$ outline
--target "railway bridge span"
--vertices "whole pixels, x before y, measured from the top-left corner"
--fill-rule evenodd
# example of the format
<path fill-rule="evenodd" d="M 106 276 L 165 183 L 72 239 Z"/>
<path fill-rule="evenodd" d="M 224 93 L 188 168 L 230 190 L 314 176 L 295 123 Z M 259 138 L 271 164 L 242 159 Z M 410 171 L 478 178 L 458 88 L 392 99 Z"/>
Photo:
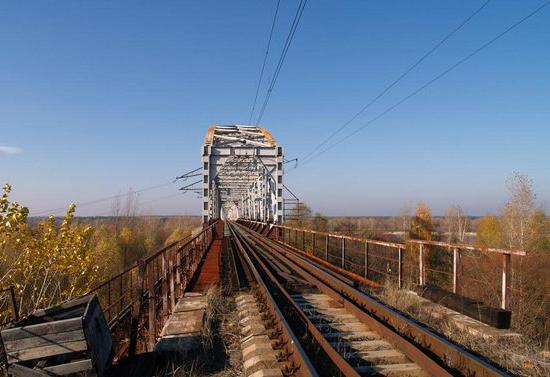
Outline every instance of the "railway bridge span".
<path fill-rule="evenodd" d="M 201 150 L 201 167 L 190 173 L 201 176 L 200 185 L 203 226 L 191 236 L 168 245 L 100 284 L 81 298 L 90 297 L 101 306 L 109 331 L 102 333 L 104 347 L 109 347 L 102 360 L 110 363 L 99 368 L 92 341 L 79 338 L 77 350 L 74 329 L 64 328 L 70 303 L 42 312 L 50 315 L 44 324 L 35 313 L 19 322 L 14 290 L 0 291 L 9 293 L 15 318 L 2 333 L 10 372 L 14 376 L 70 375 L 78 368 L 95 368 L 100 376 L 155 376 L 165 364 L 164 353 L 178 351 L 185 360 L 200 342 L 209 302 L 208 293 L 212 288 L 223 289 L 224 295 L 236 295 L 235 299 L 242 357 L 242 375 L 249 376 L 429 376 L 507 376 L 508 372 L 376 299 L 374 293 L 389 282 L 401 289 L 416 287 L 418 291 L 430 291 L 449 307 L 445 315 L 457 316 L 460 310 L 482 330 L 497 336 L 508 330 L 496 328 L 509 326 L 510 314 L 512 261 L 525 255 L 521 250 L 481 249 L 472 245 L 416 240 L 405 243 L 392 243 L 301 229 L 286 224 L 283 176 L 284 150 L 266 129 L 257 126 L 217 125 L 209 128 Z M 490 290 L 497 292 L 495 303 L 482 302 L 469 287 L 479 283 L 479 277 L 467 274 L 468 259 L 486 258 L 494 266 Z M 435 266 L 429 257 L 437 253 L 442 264 Z M 59 322 L 52 313 L 64 312 Z"/>

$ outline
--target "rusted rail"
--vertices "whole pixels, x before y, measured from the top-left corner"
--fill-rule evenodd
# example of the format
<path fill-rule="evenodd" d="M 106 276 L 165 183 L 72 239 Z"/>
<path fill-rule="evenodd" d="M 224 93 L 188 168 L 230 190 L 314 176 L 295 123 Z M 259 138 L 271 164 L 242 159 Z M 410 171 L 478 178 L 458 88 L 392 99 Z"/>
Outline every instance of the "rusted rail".
<path fill-rule="evenodd" d="M 277 333 L 281 335 L 282 340 L 281 345 L 284 349 L 284 353 L 290 362 L 289 368 L 285 371 L 285 375 L 305 377 L 317 377 L 318 375 L 296 336 L 290 326 L 276 302 L 269 288 L 253 262 L 249 254 L 251 251 L 246 241 L 235 232 L 234 228 L 230 228 L 236 246 L 258 286 L 260 295 L 268 308 L 268 312 L 277 328 Z"/>
<path fill-rule="evenodd" d="M 397 354 L 388 349 L 385 353 L 367 352 L 367 357 L 375 357 L 383 354 L 387 357 L 400 359 L 400 352 L 430 375 L 450 375 L 505 376 L 506 372 L 491 365 L 481 358 L 448 341 L 444 338 L 395 311 L 360 291 L 323 267 L 312 263 L 307 257 L 301 256 L 290 248 L 260 235 L 244 227 L 236 226 L 237 231 L 242 234 L 241 238 L 248 240 L 253 255 L 259 260 L 257 253 L 262 251 L 276 258 L 322 292 L 322 296 L 326 296 L 340 304 L 342 309 L 366 325 L 376 333 L 399 350 Z M 391 373 L 392 367 L 381 365 L 355 365 L 351 369 L 349 351 L 340 349 L 340 341 L 328 345 L 326 341 L 327 334 L 320 334 L 317 330 L 324 325 L 312 324 L 311 319 L 319 317 L 307 315 L 306 322 L 311 334 L 318 342 L 343 375 L 352 376 L 375 372 L 385 373 L 384 367 Z M 306 311 L 311 311 L 314 305 L 307 301 L 312 295 L 286 295 L 290 302 Z M 396 368 L 413 368 L 415 364 L 397 364 Z M 328 310 L 322 308 L 321 312 Z"/>
<path fill-rule="evenodd" d="M 283 243 L 322 259 L 331 264 L 380 284 L 388 280 L 393 281 L 400 287 L 405 285 L 420 286 L 431 284 L 464 296 L 506 309 L 510 309 L 511 295 L 514 290 L 511 283 L 512 259 L 526 256 L 524 251 L 493 248 L 483 248 L 467 244 L 417 240 L 409 240 L 405 243 L 387 242 L 317 231 L 251 221 L 239 221 L 252 229 Z M 479 266 L 481 260 L 488 266 L 482 276 L 472 272 L 472 266 Z M 481 297 L 479 286 L 484 286 L 490 295 L 486 297 Z M 499 294 L 499 302 L 486 302 Z"/>

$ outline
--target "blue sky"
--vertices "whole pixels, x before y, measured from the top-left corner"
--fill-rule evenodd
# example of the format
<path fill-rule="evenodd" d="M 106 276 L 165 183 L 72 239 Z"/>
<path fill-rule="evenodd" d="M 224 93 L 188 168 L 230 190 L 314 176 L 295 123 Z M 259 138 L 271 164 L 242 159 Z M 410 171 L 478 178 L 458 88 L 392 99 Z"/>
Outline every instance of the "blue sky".
<path fill-rule="evenodd" d="M 36 212 L 65 206 L 71 201 L 82 202 L 168 182 L 176 175 L 200 166 L 199 148 L 209 124 L 247 124 L 276 1 L 42 1 L 38 2 L 2 1 L 0 5 L 0 180 L 14 185 L 13 197 Z M 453 202 L 461 205 L 472 215 L 498 211 L 507 196 L 503 180 L 515 170 L 529 175 L 534 181 L 540 204 L 546 205 L 550 195 L 550 6 L 407 102 L 335 148 L 288 173 L 286 183 L 315 210 L 331 215 L 397 215 L 403 202 L 426 201 L 437 214 Z M 285 148 L 287 158 L 302 157 L 349 118 L 484 2 L 480 1 L 309 1 L 262 122 Z M 348 131 L 360 126 L 542 4 L 546 1 L 494 0 L 467 25 L 352 124 Z M 200 202 L 190 194 L 179 196 L 174 184 L 140 194 L 143 212 L 159 214 L 199 214 Z M 270 78 L 299 1 L 282 0 L 265 78 Z M 79 208 L 79 215 L 109 214 L 110 202 Z"/>

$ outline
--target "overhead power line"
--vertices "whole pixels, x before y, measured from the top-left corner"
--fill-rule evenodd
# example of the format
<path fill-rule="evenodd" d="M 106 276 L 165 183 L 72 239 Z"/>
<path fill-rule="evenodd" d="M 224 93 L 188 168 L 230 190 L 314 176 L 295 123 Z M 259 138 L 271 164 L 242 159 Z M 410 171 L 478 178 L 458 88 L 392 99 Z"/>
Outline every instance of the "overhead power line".
<path fill-rule="evenodd" d="M 301 0 L 296 11 L 290 30 L 285 41 L 285 43 L 276 67 L 269 85 L 267 90 L 266 95 L 257 119 L 256 122 L 256 126 L 260 123 L 262 119 L 268 104 L 275 85 L 285 60 L 286 56 L 291 45 L 298 26 L 304 10 L 308 0 Z"/>
<path fill-rule="evenodd" d="M 401 74 L 365 105 L 347 121 L 334 131 L 305 156 L 301 159 L 305 161 L 312 155 L 331 140 L 359 117 L 363 113 L 374 104 L 390 90 L 426 59 L 431 55 L 456 33 L 462 29 L 465 25 L 488 5 L 491 0 L 487 0 L 478 8 L 465 19 L 455 28 L 410 66 Z"/>
<path fill-rule="evenodd" d="M 437 81 L 442 78 L 492 44 L 538 13 L 550 4 L 550 0 L 538 7 L 530 13 L 508 27 L 503 31 L 468 54 L 439 74 L 403 98 L 393 105 L 389 107 L 379 114 L 343 138 L 312 156 L 307 160 L 302 162 L 302 165 L 321 155 L 355 135 L 401 105 L 427 88 Z"/>
<path fill-rule="evenodd" d="M 266 64 L 270 49 L 273 33 L 276 22 L 280 4 L 280 0 L 278 0 L 270 31 L 265 54 L 263 61 L 257 86 L 253 103 L 250 114 L 249 120 L 249 124 L 253 123 L 252 122 L 253 115 L 255 111 L 258 96 L 260 87 L 262 82 Z"/>
<path fill-rule="evenodd" d="M 171 198 L 178 197 L 176 196 L 182 197 L 184 194 L 178 192 L 177 194 L 172 194 L 154 198 L 150 200 L 143 202 L 139 202 L 139 207 L 143 207 L 144 205 L 148 205 L 154 203 Z M 113 215 L 112 211 L 104 211 L 99 214 L 94 216 L 113 216 Z"/>
<path fill-rule="evenodd" d="M 132 190 L 126 193 L 101 198 L 85 202 L 79 202 L 75 203 L 78 208 L 96 204 L 127 196 L 136 194 L 168 186 L 173 184 L 175 182 L 169 182 L 161 184 L 147 187 L 137 190 Z M 67 207 L 59 207 L 53 209 L 40 211 L 32 214 L 34 216 L 38 216 L 42 215 L 55 213 L 67 209 Z"/>

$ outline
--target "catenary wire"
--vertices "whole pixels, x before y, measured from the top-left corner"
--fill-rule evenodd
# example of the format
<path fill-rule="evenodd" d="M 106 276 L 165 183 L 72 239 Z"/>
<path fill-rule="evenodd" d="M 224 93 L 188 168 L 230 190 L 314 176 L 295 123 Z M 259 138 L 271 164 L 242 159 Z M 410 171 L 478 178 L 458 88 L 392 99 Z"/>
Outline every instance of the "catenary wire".
<path fill-rule="evenodd" d="M 325 139 L 311 150 L 307 155 L 302 158 L 302 160 L 306 160 L 325 145 L 337 135 L 345 129 L 362 114 L 409 74 L 413 70 L 438 49 L 455 34 L 463 28 L 466 24 L 486 7 L 491 0 L 487 0 L 450 32 L 410 66 L 400 75 L 388 85 L 379 93 L 374 97 L 356 113 L 347 121 L 334 131 Z"/>
<path fill-rule="evenodd" d="M 111 200 L 124 197 L 135 194 L 169 186 L 175 183 L 172 181 L 161 184 L 147 187 L 137 190 L 132 190 L 126 193 L 114 195 L 93 200 L 85 202 L 78 202 L 74 204 L 79 208 L 100 203 Z M 33 216 L 42 216 L 40 215 L 55 213 L 67 209 L 67 207 L 60 207 L 48 210 L 44 210 L 33 213 Z"/>
<path fill-rule="evenodd" d="M 288 35 L 287 36 L 285 43 L 276 67 L 269 85 L 267 91 L 266 95 L 257 119 L 255 123 L 258 125 L 261 121 L 265 112 L 275 85 L 285 60 L 289 49 L 291 45 L 298 26 L 304 10 L 308 0 L 301 0 L 299 4 L 296 12 Z"/>
<path fill-rule="evenodd" d="M 263 78 L 264 73 L 266 64 L 270 49 L 273 34 L 278 14 L 280 4 L 280 0 L 278 0 L 270 31 L 268 40 L 265 54 L 262 65 L 258 82 L 255 93 L 253 104 L 250 112 L 249 123 L 250 125 L 252 122 L 253 114 L 254 114 L 257 102 L 259 92 Z"/>
<path fill-rule="evenodd" d="M 434 83 L 470 59 L 508 33 L 538 13 L 550 4 L 550 0 L 538 7 L 530 13 L 508 27 L 503 31 L 468 54 L 439 74 L 403 98 L 393 105 L 389 107 L 366 123 L 354 130 L 354 131 L 338 141 L 330 145 L 326 148 L 318 152 L 302 162 L 301 166 L 325 153 L 345 141 L 387 114 Z"/>

